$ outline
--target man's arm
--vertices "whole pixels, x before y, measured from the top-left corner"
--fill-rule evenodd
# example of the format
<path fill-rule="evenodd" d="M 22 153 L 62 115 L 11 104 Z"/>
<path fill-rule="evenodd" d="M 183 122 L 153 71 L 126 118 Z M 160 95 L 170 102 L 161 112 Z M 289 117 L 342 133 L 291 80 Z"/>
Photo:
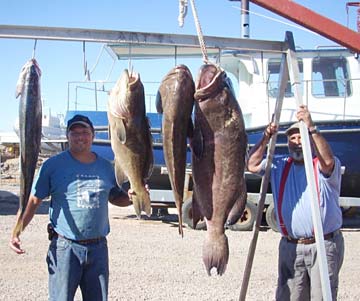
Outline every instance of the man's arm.
<path fill-rule="evenodd" d="M 29 200 L 23 215 L 22 217 L 18 215 L 16 225 L 21 225 L 22 231 L 23 231 L 30 222 L 34 216 L 35 213 L 37 209 L 42 202 L 42 199 L 40 199 L 33 195 L 29 196 Z M 13 233 L 9 243 L 9 245 L 12 250 L 18 254 L 22 254 L 26 252 L 20 247 L 21 242 L 19 237 L 20 233 Z"/>
<path fill-rule="evenodd" d="M 319 160 L 320 170 L 323 174 L 328 176 L 332 173 L 334 166 L 335 162 L 334 158 L 333 153 L 330 146 L 320 132 L 315 130 L 315 126 L 312 120 L 310 112 L 308 110 L 307 106 L 301 105 L 297 113 L 298 120 L 302 120 L 306 125 L 308 129 L 310 134 L 310 138 L 314 147 L 314 150 Z"/>
<path fill-rule="evenodd" d="M 259 173 L 261 168 L 261 163 L 268 143 L 272 135 L 277 131 L 277 127 L 274 123 L 270 123 L 266 128 L 261 138 L 250 151 L 248 160 L 247 164 L 247 168 L 249 172 L 255 173 Z"/>

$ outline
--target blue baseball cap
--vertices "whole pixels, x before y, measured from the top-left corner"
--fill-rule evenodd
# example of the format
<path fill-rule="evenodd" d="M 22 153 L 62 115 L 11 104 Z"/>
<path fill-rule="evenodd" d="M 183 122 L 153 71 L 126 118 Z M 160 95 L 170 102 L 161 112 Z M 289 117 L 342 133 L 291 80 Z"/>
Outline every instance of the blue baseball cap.
<path fill-rule="evenodd" d="M 92 123 L 88 117 L 83 115 L 77 114 L 67 122 L 67 132 L 69 132 L 72 126 L 73 127 L 75 125 L 81 125 L 87 128 L 90 128 L 94 133 L 94 128 Z"/>

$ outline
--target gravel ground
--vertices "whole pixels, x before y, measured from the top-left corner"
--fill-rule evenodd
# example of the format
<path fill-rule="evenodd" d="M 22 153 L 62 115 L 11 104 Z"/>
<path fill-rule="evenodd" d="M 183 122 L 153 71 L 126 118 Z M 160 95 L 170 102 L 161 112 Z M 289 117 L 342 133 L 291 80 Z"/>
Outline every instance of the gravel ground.
<path fill-rule="evenodd" d="M 252 232 L 227 231 L 230 248 L 230 256 L 227 270 L 223 276 L 208 276 L 202 262 L 201 253 L 205 232 L 185 228 L 183 238 L 178 234 L 177 223 L 177 215 L 175 209 L 169 209 L 169 215 L 143 220 L 136 220 L 132 207 L 120 208 L 110 206 L 111 233 L 108 237 L 110 264 L 109 300 L 238 300 L 250 241 L 252 237 Z M 45 260 L 48 244 L 46 229 L 47 221 L 47 202 L 43 203 L 31 223 L 22 235 L 22 242 L 27 254 L 17 255 L 9 249 L 8 242 L 13 225 L 18 204 L 18 198 L 8 190 L 15 191 L 14 187 L 1 186 L 0 194 L 0 300 L 47 300 L 47 270 Z M 277 272 L 277 247 L 280 235 L 266 228 L 260 231 L 246 300 L 274 300 Z M 345 239 L 345 260 L 341 271 L 338 300 L 360 300 L 360 287 L 358 283 L 360 264 L 357 247 L 360 233 L 358 228 L 351 227 L 343 230 Z M 75 300 L 82 300 L 78 291 Z"/>

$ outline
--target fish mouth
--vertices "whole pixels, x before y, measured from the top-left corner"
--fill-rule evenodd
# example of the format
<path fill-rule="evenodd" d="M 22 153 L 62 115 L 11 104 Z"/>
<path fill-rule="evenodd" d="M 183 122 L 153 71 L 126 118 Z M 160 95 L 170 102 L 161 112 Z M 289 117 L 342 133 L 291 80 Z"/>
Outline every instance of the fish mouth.
<path fill-rule="evenodd" d="M 226 73 L 218 66 L 214 64 L 205 64 L 200 68 L 199 73 L 197 78 L 196 87 L 195 99 L 199 101 L 203 99 L 208 98 L 222 89 L 224 85 L 224 78 L 226 78 Z"/>

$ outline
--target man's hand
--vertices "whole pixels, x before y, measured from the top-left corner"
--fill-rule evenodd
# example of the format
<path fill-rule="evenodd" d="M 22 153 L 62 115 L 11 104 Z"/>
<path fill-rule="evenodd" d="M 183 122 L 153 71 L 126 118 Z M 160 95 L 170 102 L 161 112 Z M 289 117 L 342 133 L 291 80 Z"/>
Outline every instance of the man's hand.
<path fill-rule="evenodd" d="M 297 119 L 300 121 L 302 120 L 304 122 L 308 129 L 310 129 L 314 127 L 314 124 L 312 120 L 311 115 L 309 111 L 307 106 L 305 105 L 300 105 L 300 106 L 296 114 Z"/>
<path fill-rule="evenodd" d="M 135 192 L 133 189 L 129 188 L 128 191 L 128 196 L 130 201 L 132 201 L 132 197 L 137 194 Z M 150 193 L 150 190 L 148 184 L 145 184 L 145 188 L 148 194 Z"/>
<path fill-rule="evenodd" d="M 10 240 L 9 245 L 12 250 L 18 254 L 24 254 L 25 252 L 25 250 L 21 249 L 20 244 L 21 246 L 21 242 L 19 237 L 17 235 L 16 237 L 12 237 Z"/>
<path fill-rule="evenodd" d="M 270 139 L 272 135 L 278 131 L 278 128 L 276 124 L 272 122 L 265 128 L 264 134 L 265 136 L 266 137 Z"/>

